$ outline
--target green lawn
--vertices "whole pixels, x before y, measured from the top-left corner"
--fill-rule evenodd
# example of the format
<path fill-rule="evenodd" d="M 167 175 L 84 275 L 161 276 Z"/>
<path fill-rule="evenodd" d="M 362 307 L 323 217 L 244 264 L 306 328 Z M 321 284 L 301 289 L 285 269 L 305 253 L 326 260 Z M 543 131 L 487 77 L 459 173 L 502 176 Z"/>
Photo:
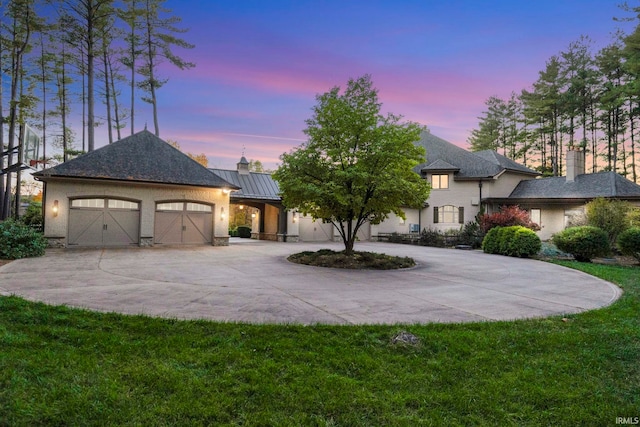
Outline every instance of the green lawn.
<path fill-rule="evenodd" d="M 640 417 L 640 268 L 566 263 L 620 285 L 626 293 L 613 306 L 583 314 L 526 321 L 452 325 L 342 326 L 263 326 L 170 320 L 97 313 L 27 302 L 16 297 L 0 297 L 0 426 L 43 425 L 373 425 L 616 425 L 616 417 Z M 392 336 L 403 329 L 419 337 L 419 346 L 391 345 Z"/>

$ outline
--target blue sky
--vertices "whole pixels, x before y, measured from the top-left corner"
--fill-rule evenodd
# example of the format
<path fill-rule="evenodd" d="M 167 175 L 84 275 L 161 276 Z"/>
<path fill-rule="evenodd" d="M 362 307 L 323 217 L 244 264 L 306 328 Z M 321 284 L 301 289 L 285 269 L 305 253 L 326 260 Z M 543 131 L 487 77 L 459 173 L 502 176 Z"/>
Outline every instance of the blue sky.
<path fill-rule="evenodd" d="M 310 117 L 316 94 L 322 93 L 337 85 L 344 87 L 348 79 L 370 74 L 385 110 L 428 126 L 432 133 L 464 147 L 470 132 L 477 124 L 487 98 L 494 95 L 504 98 L 531 86 L 550 57 L 564 50 L 583 34 L 594 40 L 594 51 L 611 43 L 617 27 L 630 31 L 635 24 L 614 22 L 613 17 L 625 16 L 615 0 L 493 1 L 452 0 L 444 1 L 321 1 L 238 1 L 170 0 L 166 4 L 189 30 L 183 37 L 196 45 L 195 49 L 180 52 L 185 59 L 196 63 L 195 69 L 180 71 L 164 63 L 162 74 L 170 80 L 159 92 L 161 138 L 178 140 L 185 151 L 207 154 L 211 167 L 234 168 L 243 151 L 247 158 L 261 160 L 268 168 L 275 168 L 280 154 L 304 142 L 304 120 Z M 136 124 L 152 126 L 152 117 L 147 107 L 137 113 Z"/>

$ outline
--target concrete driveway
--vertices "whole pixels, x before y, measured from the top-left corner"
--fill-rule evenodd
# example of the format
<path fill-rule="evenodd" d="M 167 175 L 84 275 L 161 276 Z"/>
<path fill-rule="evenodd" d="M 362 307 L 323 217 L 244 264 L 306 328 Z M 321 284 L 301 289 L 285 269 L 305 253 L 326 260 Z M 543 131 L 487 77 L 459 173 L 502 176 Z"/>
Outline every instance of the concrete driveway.
<path fill-rule="evenodd" d="M 186 319 L 204 319 L 258 323 L 347 324 L 386 323 L 468 322 L 514 319 L 576 313 L 609 305 L 621 295 L 620 289 L 609 283 L 577 271 L 538 261 L 483 254 L 479 251 L 467 251 L 370 242 L 356 244 L 356 250 L 382 252 L 395 255 L 412 256 L 419 264 L 416 268 L 400 271 L 355 271 L 310 267 L 289 263 L 285 258 L 292 253 L 323 248 L 341 249 L 341 244 L 280 243 L 242 239 L 233 241 L 228 247 L 194 247 L 110 249 L 104 250 L 49 250 L 44 257 L 19 260 L 0 267 L 0 295 L 15 294 L 30 300 L 85 308 L 94 310 Z"/>

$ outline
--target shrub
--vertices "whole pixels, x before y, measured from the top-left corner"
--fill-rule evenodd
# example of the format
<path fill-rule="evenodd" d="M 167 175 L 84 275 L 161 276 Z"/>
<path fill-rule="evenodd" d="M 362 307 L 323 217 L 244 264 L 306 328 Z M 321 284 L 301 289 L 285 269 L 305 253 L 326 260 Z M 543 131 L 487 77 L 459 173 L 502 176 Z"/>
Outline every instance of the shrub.
<path fill-rule="evenodd" d="M 512 240 L 513 240 L 518 226 L 510 226 L 508 227 L 503 227 L 500 229 L 498 241 L 499 240 L 498 253 L 504 255 L 508 255 Z"/>
<path fill-rule="evenodd" d="M 517 257 L 529 257 L 537 254 L 540 250 L 542 244 L 540 238 L 536 235 L 534 231 L 524 227 L 516 226 L 512 239 L 509 245 L 507 255 Z"/>
<path fill-rule="evenodd" d="M 423 229 L 420 236 L 420 244 L 424 246 L 439 247 L 445 247 L 445 239 L 444 235 L 441 231 L 432 229 Z"/>
<path fill-rule="evenodd" d="M 624 255 L 628 255 L 633 257 L 640 262 L 640 227 L 633 227 L 626 230 L 619 235 L 617 243 L 619 249 Z"/>
<path fill-rule="evenodd" d="M 605 231 L 608 237 L 610 245 L 614 245 L 619 234 L 628 228 L 630 224 L 628 215 L 631 210 L 631 206 L 628 202 L 616 200 L 610 200 L 602 198 L 597 198 L 586 205 L 586 215 L 588 225 L 599 228 Z"/>
<path fill-rule="evenodd" d="M 10 219 L 0 222 L 0 258 L 5 259 L 16 259 L 28 257 L 42 256 L 45 252 L 47 241 L 40 232 L 36 231 L 29 226 L 19 222 Z"/>
<path fill-rule="evenodd" d="M 482 244 L 482 248 L 485 253 L 494 254 L 499 253 L 499 240 L 501 233 L 502 227 L 494 227 L 486 234 L 483 240 Z"/>
<path fill-rule="evenodd" d="M 508 227 L 495 227 L 490 230 L 485 237 L 482 246 L 484 252 L 492 254 L 498 254 L 516 257 L 528 257 L 537 254 L 541 248 L 541 242 L 539 237 L 531 229 L 521 226 L 512 226 Z"/>
<path fill-rule="evenodd" d="M 238 237 L 243 238 L 250 238 L 251 236 L 251 228 L 246 226 L 238 226 L 237 229 Z"/>
<path fill-rule="evenodd" d="M 590 262 L 592 258 L 605 255 L 609 253 L 610 247 L 607 233 L 599 228 L 591 226 L 581 226 L 568 228 L 552 237 L 553 243 L 562 251 L 572 254 L 577 261 L 584 262 Z"/>
<path fill-rule="evenodd" d="M 481 247 L 484 235 L 480 228 L 480 225 L 475 221 L 470 221 L 465 224 L 462 228 L 459 234 L 458 240 L 458 244 L 468 245 L 475 249 Z"/>
<path fill-rule="evenodd" d="M 516 205 L 512 205 L 510 206 L 502 206 L 499 212 L 488 214 L 484 214 L 479 217 L 480 226 L 483 232 L 487 232 L 493 228 L 498 226 L 502 227 L 506 227 L 519 225 L 536 231 L 540 229 L 539 225 L 532 222 L 531 221 L 529 213 Z"/>
<path fill-rule="evenodd" d="M 29 226 L 35 230 L 42 232 L 43 230 L 42 203 L 38 202 L 30 202 L 24 214 L 20 219 L 21 222 Z"/>
<path fill-rule="evenodd" d="M 640 227 L 640 208 L 636 207 L 632 207 L 628 213 L 627 217 L 630 225 L 632 227 Z"/>

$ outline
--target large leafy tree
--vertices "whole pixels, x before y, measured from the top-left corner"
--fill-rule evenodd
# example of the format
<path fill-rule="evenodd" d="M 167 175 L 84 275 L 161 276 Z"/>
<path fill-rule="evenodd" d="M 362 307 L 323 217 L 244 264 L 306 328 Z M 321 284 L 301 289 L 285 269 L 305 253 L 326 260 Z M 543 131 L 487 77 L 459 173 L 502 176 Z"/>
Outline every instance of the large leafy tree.
<path fill-rule="evenodd" d="M 338 86 L 316 97 L 317 103 L 313 108 L 313 116 L 306 121 L 307 127 L 304 131 L 308 138 L 306 142 L 292 151 L 281 156 L 282 163 L 273 176 L 279 184 L 285 206 L 317 219 L 330 222 L 336 227 L 344 243 L 346 255 L 352 255 L 357 232 L 366 221 L 376 224 L 387 218 L 391 212 L 404 218 L 403 207 L 417 208 L 422 206 L 429 195 L 430 187 L 412 168 L 424 161 L 424 150 L 413 143 L 419 139 L 423 127 L 413 122 L 401 122 L 402 117 L 391 114 L 383 115 L 376 90 L 368 74 L 357 79 L 350 79 L 343 93 Z"/>

